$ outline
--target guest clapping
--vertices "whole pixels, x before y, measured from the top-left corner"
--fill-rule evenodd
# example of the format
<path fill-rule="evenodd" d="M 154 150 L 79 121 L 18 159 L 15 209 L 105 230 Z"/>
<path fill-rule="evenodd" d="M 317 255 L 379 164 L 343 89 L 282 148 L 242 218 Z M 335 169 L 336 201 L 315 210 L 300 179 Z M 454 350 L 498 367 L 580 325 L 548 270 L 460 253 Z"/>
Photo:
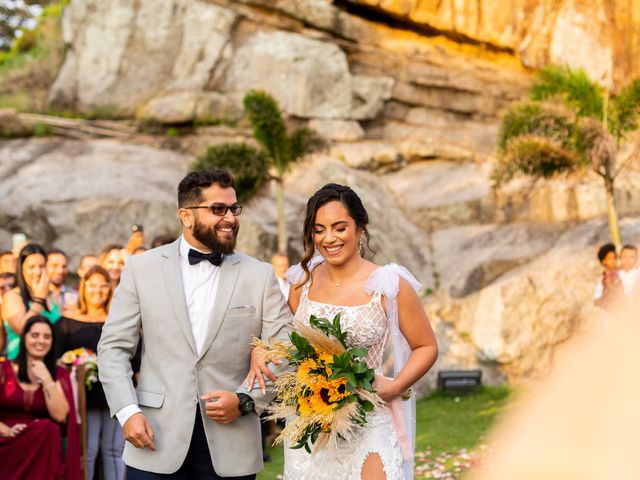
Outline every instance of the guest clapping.
<path fill-rule="evenodd" d="M 81 479 L 79 439 L 70 379 L 64 367 L 56 367 L 53 349 L 54 333 L 48 318 L 38 315 L 29 318 L 24 325 L 24 331 L 20 338 L 20 352 L 15 363 L 8 361 L 0 362 L 0 459 L 0 478 L 7 480 L 29 479 L 50 480 L 61 478 L 68 480 L 77 480 Z M 63 455 L 61 424 L 66 422 L 66 456 Z"/>
<path fill-rule="evenodd" d="M 112 282 L 109 273 L 101 267 L 96 265 L 88 270 L 80 282 L 79 291 L 79 308 L 76 312 L 68 311 L 56 325 L 56 357 L 61 357 L 64 352 L 78 348 L 85 348 L 97 353 L 97 347 L 107 315 L 113 292 Z M 124 478 L 125 467 L 122 458 L 124 441 L 118 421 L 111 417 L 103 389 L 98 381 L 86 392 L 87 412 L 87 452 L 88 478 L 93 479 L 98 451 L 101 451 L 104 476 L 105 480 L 119 480 Z"/>
<path fill-rule="evenodd" d="M 0 312 L 6 328 L 8 336 L 8 345 L 7 349 L 9 361 L 17 357 L 19 349 L 19 336 L 27 320 L 36 315 L 41 315 L 47 318 L 53 324 L 60 318 L 61 314 L 57 306 L 49 300 L 49 281 L 45 269 L 45 263 L 46 255 L 42 247 L 36 244 L 27 244 L 19 253 L 16 279 L 17 287 L 4 294 Z"/>

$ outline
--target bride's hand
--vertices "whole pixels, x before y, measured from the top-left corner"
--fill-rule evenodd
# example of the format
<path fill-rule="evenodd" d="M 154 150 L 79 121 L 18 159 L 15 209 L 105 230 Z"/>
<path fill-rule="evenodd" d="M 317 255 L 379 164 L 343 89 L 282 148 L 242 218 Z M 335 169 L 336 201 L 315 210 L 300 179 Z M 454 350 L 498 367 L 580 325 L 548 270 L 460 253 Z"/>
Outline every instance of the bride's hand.
<path fill-rule="evenodd" d="M 377 395 L 384 401 L 388 403 L 392 401 L 395 398 L 399 396 L 394 380 L 381 375 L 376 375 L 374 380 L 374 384 L 373 386 L 376 391 Z"/>
<path fill-rule="evenodd" d="M 276 381 L 276 377 L 268 368 L 267 363 L 264 359 L 266 350 L 259 346 L 255 346 L 251 352 L 251 365 L 248 373 L 243 382 L 249 390 L 253 389 L 257 380 L 260 386 L 263 396 L 266 392 L 266 388 L 265 377 L 274 382 Z M 275 365 L 280 363 L 274 361 Z"/>

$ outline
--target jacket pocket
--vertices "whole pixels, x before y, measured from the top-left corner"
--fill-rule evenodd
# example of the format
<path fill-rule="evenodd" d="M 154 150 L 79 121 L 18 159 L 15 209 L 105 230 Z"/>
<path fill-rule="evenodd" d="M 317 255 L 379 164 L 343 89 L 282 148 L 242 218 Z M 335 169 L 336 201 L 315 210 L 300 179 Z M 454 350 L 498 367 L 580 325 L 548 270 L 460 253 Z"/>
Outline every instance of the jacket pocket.
<path fill-rule="evenodd" d="M 256 307 L 252 305 L 247 305 L 243 306 L 234 307 L 227 309 L 226 314 L 227 316 L 244 315 L 254 315 L 256 312 Z"/>
<path fill-rule="evenodd" d="M 139 406 L 144 406 L 154 408 L 160 408 L 163 403 L 165 398 L 165 394 L 161 393 L 154 392 L 141 390 L 137 390 L 136 394 L 137 396 Z"/>

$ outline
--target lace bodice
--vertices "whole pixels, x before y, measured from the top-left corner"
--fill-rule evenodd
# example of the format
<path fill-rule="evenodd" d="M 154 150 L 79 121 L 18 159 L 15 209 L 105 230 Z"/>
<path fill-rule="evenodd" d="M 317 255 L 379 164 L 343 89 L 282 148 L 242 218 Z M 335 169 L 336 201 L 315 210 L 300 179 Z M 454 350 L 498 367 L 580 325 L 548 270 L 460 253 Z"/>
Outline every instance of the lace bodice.
<path fill-rule="evenodd" d="M 299 322 L 308 323 L 311 315 L 326 318 L 332 321 L 339 312 L 342 330 L 348 333 L 346 342 L 349 347 L 364 347 L 368 349 L 368 354 L 365 360 L 370 368 L 374 368 L 377 373 L 381 373 L 384 349 L 388 337 L 389 329 L 387 317 L 381 303 L 381 295 L 379 291 L 374 292 L 369 302 L 363 305 L 351 306 L 335 305 L 314 301 L 308 298 L 309 285 L 307 283 L 303 288 L 299 305 L 294 318 L 295 323 Z"/>

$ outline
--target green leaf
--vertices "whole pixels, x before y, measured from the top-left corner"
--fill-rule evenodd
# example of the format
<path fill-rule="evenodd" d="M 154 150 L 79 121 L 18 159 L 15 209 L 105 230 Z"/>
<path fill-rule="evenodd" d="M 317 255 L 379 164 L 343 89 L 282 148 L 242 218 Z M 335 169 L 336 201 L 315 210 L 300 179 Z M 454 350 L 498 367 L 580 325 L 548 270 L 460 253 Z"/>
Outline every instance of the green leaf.
<path fill-rule="evenodd" d="M 373 411 L 374 407 L 373 403 L 369 402 L 371 401 L 363 400 L 365 401 L 361 401 L 360 405 L 365 412 L 369 412 Z"/>
<path fill-rule="evenodd" d="M 347 373 L 345 376 L 349 385 L 353 387 L 357 387 L 357 382 L 355 376 L 351 373 Z"/>
<path fill-rule="evenodd" d="M 366 357 L 368 353 L 368 349 L 363 347 L 356 347 L 358 348 L 353 348 L 349 350 L 349 353 L 354 357 Z"/>

